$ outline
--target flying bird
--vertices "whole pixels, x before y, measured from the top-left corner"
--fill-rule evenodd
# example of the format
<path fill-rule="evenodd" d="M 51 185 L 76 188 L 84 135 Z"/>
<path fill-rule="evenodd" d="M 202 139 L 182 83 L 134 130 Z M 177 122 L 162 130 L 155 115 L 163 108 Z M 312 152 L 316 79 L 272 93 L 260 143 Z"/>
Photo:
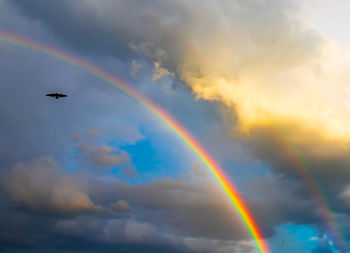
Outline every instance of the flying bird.
<path fill-rule="evenodd" d="M 64 97 L 66 97 L 68 96 L 64 94 L 54 93 L 49 93 L 51 94 L 46 94 L 46 96 L 55 97 L 57 99 Z"/>

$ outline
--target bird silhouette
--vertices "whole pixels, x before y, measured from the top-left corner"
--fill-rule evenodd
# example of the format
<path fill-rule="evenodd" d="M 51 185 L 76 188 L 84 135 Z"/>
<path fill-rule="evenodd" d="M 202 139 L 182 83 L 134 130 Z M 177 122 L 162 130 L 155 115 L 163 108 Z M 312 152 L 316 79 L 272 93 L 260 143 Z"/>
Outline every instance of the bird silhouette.
<path fill-rule="evenodd" d="M 46 94 L 46 96 L 55 97 L 57 99 L 64 97 L 66 97 L 68 96 L 64 94 L 54 93 L 48 93 L 50 94 Z"/>

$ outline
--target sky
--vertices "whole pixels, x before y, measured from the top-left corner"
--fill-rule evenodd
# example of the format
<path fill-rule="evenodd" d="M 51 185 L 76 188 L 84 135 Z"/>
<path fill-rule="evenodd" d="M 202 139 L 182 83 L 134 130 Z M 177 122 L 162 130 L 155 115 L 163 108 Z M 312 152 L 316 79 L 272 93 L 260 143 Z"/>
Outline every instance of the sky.
<path fill-rule="evenodd" d="M 348 30 L 350 4 L 344 0 L 215 0 L 149 0 L 74 0 L 30 0 L 24 1 L 0 0 L 0 33 L 7 33 L 51 47 L 87 62 L 119 79 L 161 108 L 191 134 L 219 166 L 236 189 L 252 216 L 270 252 L 341 253 L 350 252 L 350 118 L 349 88 L 350 34 Z M 0 36 L 0 252 L 106 252 L 137 253 L 142 252 L 163 253 L 256 253 L 261 252 L 225 191 L 198 156 L 164 123 L 142 105 L 116 87 L 83 69 L 38 51 L 5 42 Z M 58 100 L 44 95 L 55 91 L 69 96 Z"/>

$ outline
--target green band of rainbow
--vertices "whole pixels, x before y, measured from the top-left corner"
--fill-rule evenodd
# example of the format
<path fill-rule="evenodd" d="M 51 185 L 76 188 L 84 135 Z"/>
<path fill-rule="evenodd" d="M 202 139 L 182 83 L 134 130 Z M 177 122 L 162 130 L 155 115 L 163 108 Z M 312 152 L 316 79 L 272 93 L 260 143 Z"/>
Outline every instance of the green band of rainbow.
<path fill-rule="evenodd" d="M 18 46 L 24 48 L 29 49 L 49 55 L 55 58 L 71 64 L 90 73 L 95 76 L 115 86 L 130 97 L 135 100 L 168 126 L 194 153 L 210 171 L 215 177 L 230 199 L 245 225 L 246 226 L 258 249 L 262 253 L 266 253 L 270 252 L 268 247 L 257 225 L 245 204 L 235 188 L 225 175 L 223 171 L 192 136 L 174 119 L 170 115 L 129 85 L 118 79 L 110 74 L 105 72 L 92 64 L 60 50 L 48 46 L 19 36 L 0 31 L 0 42 Z"/>

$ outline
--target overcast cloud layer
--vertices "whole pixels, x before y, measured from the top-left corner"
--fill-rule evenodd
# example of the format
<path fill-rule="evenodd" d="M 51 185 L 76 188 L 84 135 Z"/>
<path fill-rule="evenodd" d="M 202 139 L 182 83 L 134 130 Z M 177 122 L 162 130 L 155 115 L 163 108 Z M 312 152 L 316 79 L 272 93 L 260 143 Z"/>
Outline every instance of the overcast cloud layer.
<path fill-rule="evenodd" d="M 346 245 L 329 227 L 335 227 L 334 221 L 324 222 L 320 199 L 311 189 L 319 186 L 340 225 L 343 237 L 349 237 L 350 225 L 349 145 L 350 135 L 347 79 L 348 53 L 305 23 L 301 10 L 301 2 L 291 0 L 249 1 L 171 0 L 167 1 L 153 0 L 146 3 L 137 0 L 119 1 L 54 1 L 36 0 L 32 1 L 0 1 L 1 8 L 14 22 L 3 26 L 13 32 L 24 34 L 36 31 L 43 40 L 52 41 L 117 71 L 121 75 L 135 80 L 147 71 L 156 97 L 176 115 L 182 115 L 183 109 L 179 103 L 170 103 L 167 95 L 180 87 L 199 100 L 214 101 L 221 114 L 220 121 L 214 122 L 224 128 L 231 141 L 240 144 L 240 152 L 263 163 L 271 172 L 268 176 L 251 181 L 249 185 L 250 194 L 242 194 L 267 239 L 276 236 L 276 227 L 287 223 L 310 225 L 321 233 L 313 253 L 332 252 L 329 240 L 341 252 L 348 252 Z M 255 247 L 241 222 L 223 193 L 208 175 L 199 175 L 195 166 L 190 173 L 178 179 L 164 177 L 141 184 L 132 184 L 110 175 L 113 168 L 135 177 L 137 169 L 132 162 L 133 154 L 123 149 L 123 145 L 134 145 L 146 138 L 139 128 L 139 122 L 130 122 L 128 115 L 132 114 L 142 122 L 147 116 L 121 94 L 117 102 L 108 95 L 112 90 L 95 88 L 95 81 L 63 64 L 59 66 L 34 57 L 30 53 L 23 55 L 19 63 L 14 56 L 17 51 L 1 47 L 1 78 L 16 84 L 29 80 L 40 85 L 35 90 L 23 88 L 22 99 L 13 105 L 13 111 L 23 111 L 27 103 L 37 104 L 37 109 L 26 115 L 12 115 L 10 110 L 0 110 L 1 118 L 10 119 L 0 126 L 1 131 L 8 133 L 0 138 L 7 144 L 1 144 L 1 190 L 0 201 L 4 203 L 0 232 L 0 248 L 8 249 L 22 247 L 35 251 L 44 249 L 57 250 L 93 249 L 97 251 L 144 252 L 249 252 Z M 39 128 L 35 128 L 39 120 L 42 129 L 49 129 L 49 122 L 41 119 L 57 113 L 55 104 L 44 112 L 39 110 L 41 104 L 31 101 L 31 95 L 44 86 L 43 67 L 47 76 L 62 76 L 56 83 L 65 83 L 64 89 L 80 95 L 79 106 L 72 107 L 70 100 L 60 104 L 67 112 L 54 128 L 41 133 Z M 118 115 L 119 120 L 112 127 L 117 130 L 113 135 L 118 146 L 102 142 L 103 134 L 97 129 L 85 129 L 95 121 L 104 122 L 111 115 Z M 76 162 L 67 169 L 53 157 L 63 157 L 72 153 Z M 11 99 L 18 99 L 9 82 L 1 87 Z M 91 99 L 104 102 L 100 106 L 91 104 Z M 18 75 L 12 74 L 14 65 L 18 66 Z M 72 119 L 82 111 L 89 111 L 80 115 L 79 120 Z M 235 148 L 224 152 L 235 156 Z M 1 109 L 9 105 L 0 101 Z M 30 126 L 35 130 L 29 134 Z"/>

